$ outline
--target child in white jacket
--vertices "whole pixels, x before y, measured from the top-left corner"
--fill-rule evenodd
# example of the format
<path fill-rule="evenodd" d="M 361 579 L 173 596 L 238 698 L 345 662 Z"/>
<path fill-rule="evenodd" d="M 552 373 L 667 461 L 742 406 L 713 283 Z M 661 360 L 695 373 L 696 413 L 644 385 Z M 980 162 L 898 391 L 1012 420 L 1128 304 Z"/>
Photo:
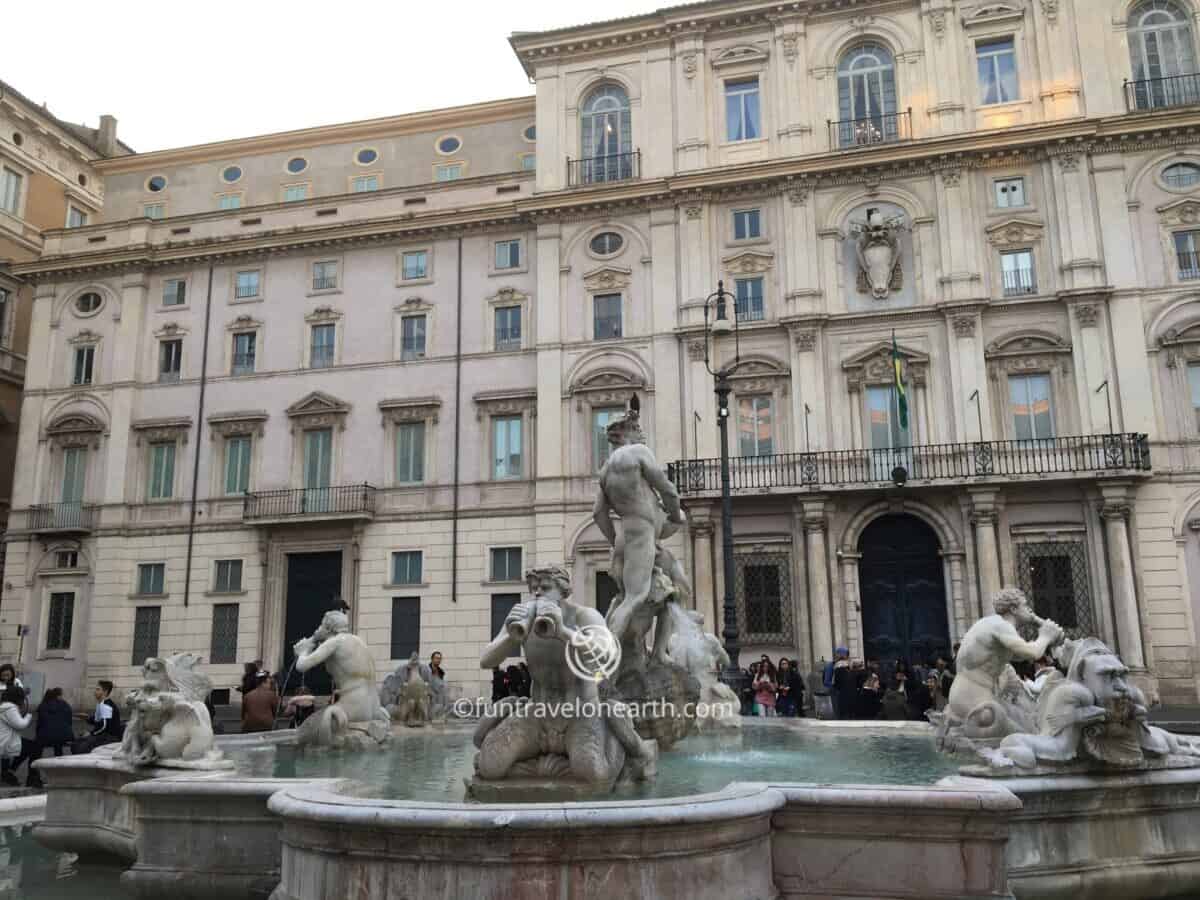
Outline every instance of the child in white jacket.
<path fill-rule="evenodd" d="M 15 773 L 22 763 L 29 758 L 36 747 L 36 742 L 22 737 L 20 732 L 30 726 L 33 717 L 26 711 L 25 692 L 19 687 L 10 684 L 0 696 L 0 782 L 9 786 L 19 786 L 19 781 Z"/>

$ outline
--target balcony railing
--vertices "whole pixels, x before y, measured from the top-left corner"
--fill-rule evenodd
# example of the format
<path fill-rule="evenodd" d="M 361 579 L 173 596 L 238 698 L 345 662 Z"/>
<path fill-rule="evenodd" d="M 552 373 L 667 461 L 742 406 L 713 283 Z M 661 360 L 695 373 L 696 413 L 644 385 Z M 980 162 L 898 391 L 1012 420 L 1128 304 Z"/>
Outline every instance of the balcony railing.
<path fill-rule="evenodd" d="M 1143 434 L 1114 434 L 915 446 L 902 448 L 776 454 L 730 458 L 731 490 L 747 492 L 767 492 L 777 489 L 824 489 L 849 486 L 881 486 L 893 482 L 896 468 L 903 467 L 906 480 L 935 482 L 976 478 L 1014 478 L 1059 475 L 1150 471 L 1149 439 Z M 682 460 L 668 466 L 668 475 L 682 495 L 720 492 L 720 459 Z"/>
<path fill-rule="evenodd" d="M 336 276 L 315 276 L 313 279 L 313 291 L 332 290 L 337 288 L 337 280 Z"/>
<path fill-rule="evenodd" d="M 1177 251 L 1177 257 L 1179 276 L 1180 280 L 1193 280 L 1200 279 L 1200 253 L 1193 251 Z"/>
<path fill-rule="evenodd" d="M 303 519 L 373 517 L 376 506 L 376 488 L 366 483 L 361 484 L 315 488 L 289 489 L 247 493 L 244 499 L 243 520 L 248 521 Z"/>
<path fill-rule="evenodd" d="M 640 177 L 640 150 L 630 152 L 593 157 L 574 160 L 567 158 L 568 187 L 635 179 Z"/>
<path fill-rule="evenodd" d="M 913 140 L 911 108 L 904 111 L 861 118 L 828 122 L 830 144 L 832 149 L 848 149 Z"/>
<path fill-rule="evenodd" d="M 1200 103 L 1200 73 L 1179 75 L 1134 81 L 1126 81 L 1124 86 L 1128 111 L 1145 111 Z"/>
<path fill-rule="evenodd" d="M 1008 297 L 1036 294 L 1037 290 L 1033 268 L 1007 270 L 1002 273 L 1003 283 L 1003 296 Z"/>
<path fill-rule="evenodd" d="M 61 503 L 32 506 L 29 513 L 29 527 L 31 531 L 41 533 L 62 532 L 89 533 L 95 528 L 96 507 L 76 502 L 65 502 Z"/>

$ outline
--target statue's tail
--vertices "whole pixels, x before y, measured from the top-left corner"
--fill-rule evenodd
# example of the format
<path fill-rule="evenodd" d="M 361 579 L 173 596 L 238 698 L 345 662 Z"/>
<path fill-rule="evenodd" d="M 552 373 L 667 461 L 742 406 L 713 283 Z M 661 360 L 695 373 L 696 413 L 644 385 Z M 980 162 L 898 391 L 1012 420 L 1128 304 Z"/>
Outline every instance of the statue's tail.
<path fill-rule="evenodd" d="M 310 717 L 300 727 L 297 738 L 299 745 L 334 746 L 339 738 L 347 729 L 349 722 L 346 712 L 336 703 L 331 703 L 319 713 Z"/>

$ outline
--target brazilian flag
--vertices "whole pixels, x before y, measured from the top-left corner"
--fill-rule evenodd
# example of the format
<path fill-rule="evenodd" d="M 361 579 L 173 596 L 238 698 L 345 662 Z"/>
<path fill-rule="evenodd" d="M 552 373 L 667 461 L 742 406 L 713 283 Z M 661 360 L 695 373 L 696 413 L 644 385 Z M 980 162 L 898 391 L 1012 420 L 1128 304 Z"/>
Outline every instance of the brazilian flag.
<path fill-rule="evenodd" d="M 894 373 L 894 387 L 897 399 L 898 416 L 900 428 L 906 431 L 909 427 L 907 395 L 902 377 L 902 360 L 897 345 L 894 330 L 892 339 L 892 358 Z"/>

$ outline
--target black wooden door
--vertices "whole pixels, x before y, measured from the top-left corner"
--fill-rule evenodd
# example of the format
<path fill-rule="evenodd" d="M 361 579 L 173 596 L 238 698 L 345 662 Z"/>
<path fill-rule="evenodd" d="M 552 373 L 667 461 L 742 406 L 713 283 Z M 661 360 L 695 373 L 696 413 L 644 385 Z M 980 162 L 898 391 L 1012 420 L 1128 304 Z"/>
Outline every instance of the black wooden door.
<path fill-rule="evenodd" d="M 865 657 L 887 662 L 899 658 L 922 664 L 936 654 L 949 652 L 949 634 L 942 564 L 937 537 L 925 523 L 909 515 L 889 515 L 876 520 L 864 532 L 859 541 L 860 594 Z"/>
<path fill-rule="evenodd" d="M 329 552 L 288 555 L 287 585 L 284 651 L 284 673 L 291 672 L 294 659 L 293 646 L 297 641 L 312 634 L 317 628 L 326 612 L 340 607 L 342 568 L 342 552 Z M 302 683 L 317 696 L 332 694 L 332 680 L 323 665 L 304 673 L 303 680 L 298 672 L 293 672 L 287 683 L 287 692 L 296 692 Z"/>

